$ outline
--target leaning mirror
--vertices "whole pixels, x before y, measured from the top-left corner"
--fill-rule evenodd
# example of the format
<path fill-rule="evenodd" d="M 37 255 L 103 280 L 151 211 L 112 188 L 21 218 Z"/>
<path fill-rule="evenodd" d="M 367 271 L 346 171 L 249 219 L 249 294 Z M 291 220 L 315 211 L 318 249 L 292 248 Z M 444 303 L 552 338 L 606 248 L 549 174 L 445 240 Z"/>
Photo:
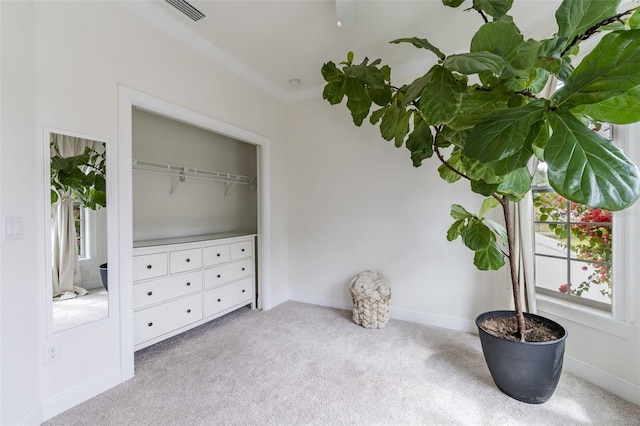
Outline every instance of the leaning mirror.
<path fill-rule="evenodd" d="M 46 130 L 45 142 L 49 160 L 48 186 L 50 199 L 48 215 L 49 221 L 48 231 L 50 268 L 48 283 L 48 296 L 52 320 L 51 329 L 53 333 L 65 330 L 108 317 L 107 207 L 107 193 L 106 146 L 105 142 L 75 134 Z"/>

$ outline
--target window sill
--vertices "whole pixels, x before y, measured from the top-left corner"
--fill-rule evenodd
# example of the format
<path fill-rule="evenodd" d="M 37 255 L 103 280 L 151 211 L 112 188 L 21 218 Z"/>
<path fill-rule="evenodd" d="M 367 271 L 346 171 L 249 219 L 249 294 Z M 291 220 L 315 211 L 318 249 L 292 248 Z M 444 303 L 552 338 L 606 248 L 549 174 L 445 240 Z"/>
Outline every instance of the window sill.
<path fill-rule="evenodd" d="M 551 297 L 542 295 L 536 295 L 538 313 L 545 313 L 557 316 L 596 329 L 603 331 L 618 337 L 625 338 L 629 336 L 632 328 L 631 324 L 611 318 L 610 314 L 599 310 L 573 304 L 563 301 L 557 300 Z"/>

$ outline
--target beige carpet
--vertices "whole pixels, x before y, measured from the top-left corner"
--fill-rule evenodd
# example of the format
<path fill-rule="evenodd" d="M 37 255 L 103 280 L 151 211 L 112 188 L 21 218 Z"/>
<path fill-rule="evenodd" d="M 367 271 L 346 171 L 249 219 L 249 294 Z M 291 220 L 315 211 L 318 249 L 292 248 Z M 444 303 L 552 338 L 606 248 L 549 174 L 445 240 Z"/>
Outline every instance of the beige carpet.
<path fill-rule="evenodd" d="M 530 405 L 516 401 L 502 394 L 494 385 L 484 362 L 477 336 L 393 320 L 383 329 L 365 329 L 351 322 L 351 312 L 292 302 L 287 302 L 267 312 L 242 310 L 136 353 L 136 374 L 133 379 L 48 421 L 47 425 L 433 425 L 640 425 L 640 408 L 570 374 L 564 373 L 554 396 L 544 405 Z"/>
<path fill-rule="evenodd" d="M 53 323 L 53 331 L 56 332 L 79 326 L 108 317 L 108 292 L 101 287 L 96 289 L 91 289 L 86 295 L 59 301 L 54 300 L 52 305 Z"/>

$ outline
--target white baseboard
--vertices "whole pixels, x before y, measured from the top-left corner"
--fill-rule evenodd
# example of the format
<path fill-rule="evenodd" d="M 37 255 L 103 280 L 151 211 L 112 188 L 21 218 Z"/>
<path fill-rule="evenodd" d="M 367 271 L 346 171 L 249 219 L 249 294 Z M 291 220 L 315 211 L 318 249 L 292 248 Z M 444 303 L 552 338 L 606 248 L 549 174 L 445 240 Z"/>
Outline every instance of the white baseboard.
<path fill-rule="evenodd" d="M 417 323 L 430 326 L 478 334 L 477 333 L 477 328 L 474 321 L 470 320 L 432 314 L 391 307 L 390 310 L 390 317 L 396 319 Z"/>
<path fill-rule="evenodd" d="M 25 426 L 40 426 L 43 420 L 42 409 L 42 404 L 39 404 L 31 410 L 19 424 Z"/>
<path fill-rule="evenodd" d="M 295 294 L 289 293 L 289 300 L 321 306 L 339 309 L 352 310 L 352 304 L 350 300 L 344 299 L 335 299 L 305 294 Z"/>
<path fill-rule="evenodd" d="M 93 380 L 43 402 L 42 405 L 42 420 L 36 424 L 39 424 L 81 403 L 86 401 L 111 388 L 121 383 L 121 371 L 118 369 L 107 373 Z"/>
<path fill-rule="evenodd" d="M 456 318 L 408 310 L 391 306 L 390 309 L 390 318 L 401 320 L 437 327 L 466 332 L 477 333 L 477 328 L 474 321 L 470 320 Z M 290 294 L 289 300 L 340 309 L 351 310 L 352 306 L 351 300 L 343 299 L 334 299 L 298 294 Z"/>
<path fill-rule="evenodd" d="M 564 360 L 564 370 L 600 387 L 618 396 L 635 404 L 640 405 L 640 386 L 624 380 L 612 375 L 569 356 L 565 355 Z"/>

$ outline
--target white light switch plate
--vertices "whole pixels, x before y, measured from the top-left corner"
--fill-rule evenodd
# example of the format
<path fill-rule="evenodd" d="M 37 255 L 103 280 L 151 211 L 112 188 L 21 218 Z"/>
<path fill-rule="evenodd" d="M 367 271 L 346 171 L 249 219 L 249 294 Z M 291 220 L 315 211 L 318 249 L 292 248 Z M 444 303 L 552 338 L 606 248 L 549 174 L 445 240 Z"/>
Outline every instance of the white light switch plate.
<path fill-rule="evenodd" d="M 23 238 L 23 218 L 20 216 L 6 216 L 3 218 L 4 240 L 6 241 L 15 240 L 19 240 Z"/>

